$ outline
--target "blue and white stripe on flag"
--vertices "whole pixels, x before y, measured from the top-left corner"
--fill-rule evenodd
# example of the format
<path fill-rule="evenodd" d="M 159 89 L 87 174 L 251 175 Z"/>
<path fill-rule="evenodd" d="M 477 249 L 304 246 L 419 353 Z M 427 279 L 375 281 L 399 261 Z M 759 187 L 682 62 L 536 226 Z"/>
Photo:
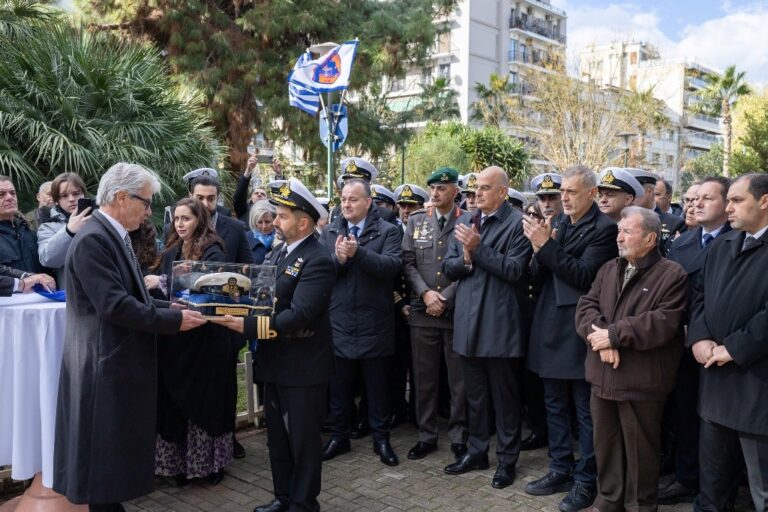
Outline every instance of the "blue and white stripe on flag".
<path fill-rule="evenodd" d="M 296 63 L 288 79 L 288 83 L 304 90 L 306 95 L 310 96 L 310 91 L 318 94 L 342 90 L 348 88 L 353 64 L 358 44 L 357 39 L 340 44 L 317 59 L 312 60 L 309 53 L 303 54 Z M 289 95 L 294 94 L 298 89 L 293 92 L 289 86 Z"/>
<path fill-rule="evenodd" d="M 300 56 L 295 65 L 294 70 L 288 77 L 289 87 L 289 104 L 302 110 L 309 114 L 314 116 L 320 108 L 320 101 L 319 94 L 302 83 L 292 80 L 295 70 L 308 63 L 312 62 L 311 55 L 308 51 Z"/>

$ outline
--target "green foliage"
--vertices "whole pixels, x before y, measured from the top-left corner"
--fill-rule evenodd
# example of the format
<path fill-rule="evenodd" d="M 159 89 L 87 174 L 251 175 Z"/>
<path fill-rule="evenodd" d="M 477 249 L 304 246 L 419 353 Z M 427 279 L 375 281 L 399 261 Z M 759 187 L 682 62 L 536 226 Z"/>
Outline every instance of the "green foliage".
<path fill-rule="evenodd" d="M 504 168 L 512 182 L 519 186 L 528 174 L 529 168 L 528 156 L 520 142 L 508 136 L 497 128 L 489 127 L 478 129 L 455 123 L 430 124 L 425 130 L 415 137 L 408 149 L 408 156 L 406 160 L 406 180 L 420 185 L 426 181 L 426 177 L 439 167 L 450 166 L 458 169 L 461 173 L 478 172 L 486 167 L 494 165 Z"/>
<path fill-rule="evenodd" d="M 737 101 L 739 97 L 749 94 L 751 90 L 745 79 L 745 72 L 736 72 L 735 66 L 733 65 L 727 67 L 723 75 L 708 75 L 705 80 L 707 84 L 703 92 L 704 101 L 698 104 L 696 110 L 702 113 L 713 116 L 723 116 L 727 114 L 730 107 Z"/>
<path fill-rule="evenodd" d="M 168 0 L 78 0 L 98 30 L 118 30 L 126 37 L 148 39 L 167 52 L 169 64 L 180 81 L 193 84 L 203 92 L 208 110 L 218 133 L 230 148 L 230 167 L 234 172 L 244 169 L 247 158 L 246 149 L 255 128 L 274 142 L 290 141 L 303 150 L 302 159 L 325 166 L 325 150 L 319 141 L 317 120 L 288 105 L 286 78 L 297 58 L 311 45 L 330 41 L 341 42 L 359 37 L 361 41 L 354 66 L 351 89 L 361 94 L 379 95 L 374 89 L 383 77 L 403 77 L 408 67 L 423 65 L 436 36 L 433 14 L 453 9 L 456 0 L 395 0 L 384 2 L 376 0 L 225 0 L 215 2 Z M 350 108 L 348 150 L 378 152 L 401 141 L 399 130 L 383 130 L 376 122 L 381 111 L 374 100 Z"/>
<path fill-rule="evenodd" d="M 750 173 L 768 173 L 768 110 L 763 109 L 756 112 L 745 114 L 746 127 L 745 132 L 739 140 L 739 148 L 732 154 L 731 167 L 732 177 Z"/>
<path fill-rule="evenodd" d="M 693 183 L 709 176 L 716 176 L 721 174 L 723 162 L 723 148 L 722 144 L 714 144 L 709 151 L 702 154 L 696 158 L 686 162 L 684 171 L 680 177 L 680 190 L 684 192 Z"/>
<path fill-rule="evenodd" d="M 430 84 L 420 84 L 421 91 L 419 97 L 419 103 L 414 107 L 413 112 L 415 119 L 421 121 L 427 121 L 437 123 L 459 119 L 460 115 L 457 98 L 458 94 L 454 89 L 450 88 L 450 83 L 448 78 L 438 77 Z"/>
<path fill-rule="evenodd" d="M 180 176 L 192 168 L 213 165 L 220 156 L 220 150 L 198 104 L 200 96 L 173 85 L 158 51 L 145 45 L 119 41 L 107 34 L 91 34 L 56 21 L 49 21 L 38 28 L 29 24 L 29 32 L 13 31 L 16 40 L 0 37 L 0 173 L 10 176 L 20 191 L 35 192 L 40 183 L 62 172 L 76 172 L 84 178 L 90 190 L 94 190 L 100 176 L 110 166 L 119 161 L 139 163 L 157 172 L 167 187 L 180 183 Z"/>
<path fill-rule="evenodd" d="M 509 82 L 509 75 L 503 76 L 493 73 L 490 77 L 488 86 L 478 82 L 473 86 L 478 99 L 471 106 L 470 120 L 478 121 L 485 125 L 498 128 L 507 123 L 512 122 L 517 102 L 513 99 L 516 92 L 516 85 Z"/>

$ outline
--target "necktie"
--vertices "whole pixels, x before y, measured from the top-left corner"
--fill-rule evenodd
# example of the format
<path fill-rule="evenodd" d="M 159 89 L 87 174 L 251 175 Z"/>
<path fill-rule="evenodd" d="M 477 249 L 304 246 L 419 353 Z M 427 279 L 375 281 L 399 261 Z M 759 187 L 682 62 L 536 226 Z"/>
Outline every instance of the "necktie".
<path fill-rule="evenodd" d="M 357 226 L 351 226 L 349 230 L 351 235 L 355 237 L 356 238 L 358 238 L 358 236 L 360 228 Z"/>
<path fill-rule="evenodd" d="M 446 223 L 446 219 L 444 216 L 440 216 L 438 219 L 438 223 L 440 231 L 443 231 L 444 228 Z"/>
<path fill-rule="evenodd" d="M 704 248 L 708 246 L 714 239 L 714 237 L 710 234 L 708 233 L 703 235 L 702 240 L 702 248 Z"/>
<path fill-rule="evenodd" d="M 133 249 L 129 234 L 127 232 L 124 238 L 125 245 L 130 257 L 133 264 L 135 268 L 139 270 L 139 274 L 141 275 L 141 271 L 139 263 L 136 255 Z"/>
<path fill-rule="evenodd" d="M 759 243 L 758 239 L 748 234 L 745 238 L 742 249 L 742 251 L 745 251 L 750 249 L 755 246 Z"/>
<path fill-rule="evenodd" d="M 625 271 L 623 285 L 622 284 L 622 289 L 626 286 L 627 282 L 631 279 L 636 272 L 637 268 L 631 265 L 628 265 Z"/>
<path fill-rule="evenodd" d="M 287 244 L 284 243 L 281 248 L 275 261 L 274 265 L 277 265 L 286 257 L 287 253 Z"/>

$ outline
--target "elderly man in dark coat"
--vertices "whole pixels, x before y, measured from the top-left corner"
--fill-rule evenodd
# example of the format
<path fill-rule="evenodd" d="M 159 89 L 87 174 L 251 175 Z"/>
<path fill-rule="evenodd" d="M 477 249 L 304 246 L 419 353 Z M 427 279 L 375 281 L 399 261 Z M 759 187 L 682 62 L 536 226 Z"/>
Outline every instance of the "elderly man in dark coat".
<path fill-rule="evenodd" d="M 59 389 L 54 456 L 54 489 L 74 503 L 89 504 L 90 510 L 107 512 L 124 510 L 119 503 L 153 491 L 157 390 L 157 362 L 155 334 L 172 334 L 202 325 L 205 321 L 198 312 L 156 308 L 146 289 L 136 256 L 131 247 L 128 232 L 137 229 L 150 214 L 152 195 L 161 189 L 155 176 L 139 165 L 120 163 L 111 167 L 100 180 L 97 199 L 101 207 L 70 246 L 65 264 L 68 276 L 67 323 Z"/>
<path fill-rule="evenodd" d="M 701 417 L 699 456 L 700 466 L 700 492 L 694 504 L 694 511 L 723 511 L 742 456 L 747 468 L 750 489 L 756 510 L 768 511 L 768 381 L 768 282 L 765 278 L 765 270 L 768 266 L 768 174 L 752 174 L 739 178 L 729 187 L 727 212 L 730 223 L 734 230 L 718 236 L 708 253 L 706 262 L 694 290 L 687 339 L 695 358 L 704 368 L 700 375 L 699 413 Z"/>
<path fill-rule="evenodd" d="M 617 255 L 615 222 L 600 211 L 594 200 L 597 193 L 597 176 L 586 166 L 574 166 L 564 171 L 560 188 L 564 213 L 557 218 L 539 221 L 529 216 L 524 217 L 524 233 L 531 241 L 534 253 L 531 266 L 534 280 L 541 284 L 541 292 L 535 306 L 527 361 L 528 367 L 543 379 L 549 439 L 550 470 L 545 476 L 528 484 L 525 491 L 534 495 L 547 495 L 568 490 L 568 495 L 561 501 L 560 511 L 575 512 L 590 505 L 596 495 L 596 471 L 592 435 L 592 420 L 590 410 L 590 385 L 585 381 L 584 365 L 586 346 L 576 332 L 573 319 L 579 298 L 588 291 L 597 272 L 604 263 Z M 580 459 L 575 463 L 573 447 L 571 402 L 573 403 L 579 428 Z M 552 229 L 553 221 L 557 228 L 555 233 Z"/>
<path fill-rule="evenodd" d="M 680 339 L 686 306 L 686 273 L 678 264 L 662 258 L 658 248 L 662 227 L 658 216 L 649 209 L 631 206 L 623 209 L 617 239 L 620 257 L 611 260 L 602 266 L 589 292 L 580 299 L 576 311 L 576 330 L 589 346 L 586 361 L 586 376 L 592 387 L 591 409 L 594 423 L 595 452 L 598 472 L 598 495 L 591 511 L 624 511 L 651 512 L 657 510 L 656 499 L 659 475 L 661 419 L 665 401 L 673 387 L 683 345 Z"/>
<path fill-rule="evenodd" d="M 331 382 L 330 415 L 333 435 L 324 448 L 323 459 L 328 460 L 350 450 L 350 421 L 354 381 L 358 371 L 362 372 L 368 404 L 368 416 L 374 450 L 384 464 L 393 466 L 400 463 L 389 442 L 389 428 L 390 404 L 388 394 L 388 357 L 394 353 L 394 327 L 393 280 L 400 270 L 401 239 L 402 233 L 398 227 L 381 219 L 371 197 L 370 186 L 367 181 L 357 178 L 345 180 L 341 198 L 341 216 L 326 227 L 322 239 L 336 266 L 337 280 L 333 289 L 330 309 L 336 372 Z"/>
<path fill-rule="evenodd" d="M 520 359 L 524 354 L 525 344 L 523 309 L 520 303 L 526 292 L 526 270 L 531 257 L 531 246 L 523 234 L 522 215 L 506 201 L 509 179 L 500 167 L 489 167 L 479 174 L 476 195 L 478 210 L 474 215 L 465 214 L 457 221 L 444 266 L 445 275 L 452 281 L 458 281 L 455 298 L 453 349 L 462 357 L 469 422 L 468 452 L 455 463 L 446 466 L 445 473 L 458 474 L 489 467 L 488 452 L 493 428 L 490 423 L 493 409 L 496 420 L 498 466 L 492 481 L 494 488 L 503 488 L 513 484 L 515 477 L 515 466 L 519 456 L 521 427 L 520 421 L 521 401 L 519 386 Z"/>

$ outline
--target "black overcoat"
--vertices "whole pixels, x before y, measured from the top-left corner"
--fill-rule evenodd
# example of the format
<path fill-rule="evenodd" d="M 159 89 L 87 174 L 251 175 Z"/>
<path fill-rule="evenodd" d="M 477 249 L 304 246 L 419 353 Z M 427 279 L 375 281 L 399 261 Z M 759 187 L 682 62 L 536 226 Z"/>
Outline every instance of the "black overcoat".
<path fill-rule="evenodd" d="M 394 351 L 394 331 L 393 280 L 401 269 L 401 229 L 380 218 L 377 208 L 372 205 L 367 215 L 364 227 L 358 238 L 358 246 L 356 254 L 344 264 L 339 263 L 335 255 L 335 243 L 339 235 L 348 236 L 348 224 L 342 215 L 324 229 L 322 240 L 337 269 L 337 279 L 333 289 L 330 311 L 334 348 L 336 355 L 350 359 L 358 359 L 391 355 Z"/>
<path fill-rule="evenodd" d="M 443 269 L 445 274 L 451 281 L 458 281 L 455 297 L 453 346 L 457 353 L 466 357 L 495 357 L 499 358 L 522 357 L 525 351 L 524 308 L 522 304 L 527 290 L 527 269 L 532 253 L 531 245 L 523 233 L 522 214 L 505 201 L 494 215 L 487 219 L 481 231 L 481 242 L 474 252 L 471 269 L 465 265 L 463 259 L 463 245 L 452 236 Z M 470 226 L 474 219 L 466 212 L 456 222 Z"/>
<path fill-rule="evenodd" d="M 764 276 L 768 265 L 768 232 L 761 237 L 758 245 L 745 251 L 741 250 L 745 236 L 743 232 L 734 230 L 720 235 L 711 243 L 704 266 L 694 288 L 687 340 L 688 347 L 703 339 L 711 339 L 725 347 L 734 360 L 724 365 L 702 369 L 700 375 L 699 412 L 701 418 L 741 432 L 763 436 L 768 435 L 768 335 L 768 282 Z"/>
<path fill-rule="evenodd" d="M 527 360 L 528 368 L 543 378 L 564 379 L 585 379 L 584 366 L 587 347 L 576 331 L 574 321 L 577 303 L 582 295 L 588 292 L 600 267 L 607 261 L 617 256 L 617 224 L 599 210 L 594 203 L 587 213 L 574 225 L 566 214 L 562 214 L 555 221 L 558 227 L 552 238 L 534 255 L 531 266 L 533 277 L 540 285 L 540 293 L 535 304 Z"/>
<path fill-rule="evenodd" d="M 67 293 L 66 329 L 57 405 L 54 459 L 54 489 L 74 503 L 108 503 L 121 502 L 150 493 L 153 489 L 157 390 L 157 363 L 156 334 L 171 334 L 177 332 L 181 324 L 181 312 L 173 310 L 156 308 L 146 290 L 140 271 L 132 262 L 124 242 L 100 211 L 96 211 L 69 247 L 65 265 L 68 278 Z"/>

